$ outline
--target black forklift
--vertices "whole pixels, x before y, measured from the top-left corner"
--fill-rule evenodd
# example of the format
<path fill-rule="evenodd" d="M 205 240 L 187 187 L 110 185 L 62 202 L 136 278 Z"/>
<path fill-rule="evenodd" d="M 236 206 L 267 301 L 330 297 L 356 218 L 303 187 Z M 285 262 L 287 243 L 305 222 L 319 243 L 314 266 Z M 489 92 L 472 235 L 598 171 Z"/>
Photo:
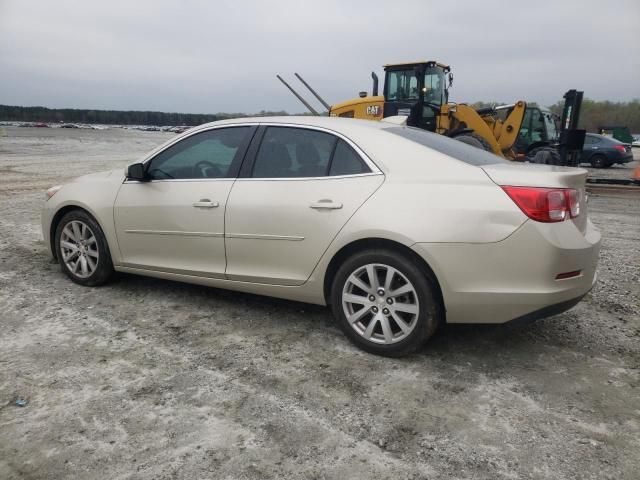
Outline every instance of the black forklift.
<path fill-rule="evenodd" d="M 586 131 L 578 128 L 580 112 L 584 92 L 571 89 L 563 95 L 565 101 L 561 117 L 538 107 L 527 106 L 520 131 L 514 147 L 520 159 L 533 163 L 567 166 L 578 166 L 584 143 Z"/>

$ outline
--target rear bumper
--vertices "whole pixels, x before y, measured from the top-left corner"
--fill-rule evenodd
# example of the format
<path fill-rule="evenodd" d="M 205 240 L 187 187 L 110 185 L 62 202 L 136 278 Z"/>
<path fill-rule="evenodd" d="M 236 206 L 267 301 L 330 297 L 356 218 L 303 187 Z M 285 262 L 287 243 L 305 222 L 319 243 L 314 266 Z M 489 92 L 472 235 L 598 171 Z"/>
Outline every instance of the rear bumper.
<path fill-rule="evenodd" d="M 558 313 L 574 306 L 596 283 L 596 270 L 601 240 L 600 232 L 589 221 L 583 234 L 572 221 L 550 224 L 527 221 L 509 237 L 501 242 L 486 244 L 428 244 L 420 243 L 413 246 L 414 250 L 430 264 L 440 283 L 445 306 L 447 323 L 502 323 L 522 318 L 537 318 Z M 581 271 L 580 276 L 559 280 L 555 279 L 559 273 Z"/>
<path fill-rule="evenodd" d="M 615 160 L 615 163 L 622 164 L 630 163 L 634 160 L 632 152 L 628 152 L 630 153 L 622 154 L 619 159 Z"/>
<path fill-rule="evenodd" d="M 586 293 L 573 299 L 545 307 L 507 322 L 511 325 L 530 323 L 540 319 L 560 314 L 569 310 L 579 303 L 586 294 Z"/>

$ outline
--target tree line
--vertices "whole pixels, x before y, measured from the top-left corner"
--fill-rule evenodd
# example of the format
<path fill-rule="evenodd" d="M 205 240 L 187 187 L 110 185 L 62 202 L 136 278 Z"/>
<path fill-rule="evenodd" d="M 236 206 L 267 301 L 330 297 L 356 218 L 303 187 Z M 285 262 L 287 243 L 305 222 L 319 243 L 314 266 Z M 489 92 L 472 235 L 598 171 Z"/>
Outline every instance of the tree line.
<path fill-rule="evenodd" d="M 0 121 L 63 123 L 82 123 L 93 124 L 146 125 L 164 126 L 169 125 L 185 125 L 192 126 L 223 119 L 245 117 L 250 115 L 239 113 L 194 114 L 147 111 L 127 111 L 84 109 L 51 109 L 44 107 L 29 107 L 0 105 Z M 632 133 L 640 133 L 640 98 L 627 102 L 596 101 L 589 99 L 583 99 L 579 125 L 588 131 L 596 132 L 599 126 L 627 126 Z M 279 116 L 289 114 L 283 111 L 272 112 L 264 110 L 250 116 Z M 561 115 L 564 102 L 559 101 L 550 107 L 551 112 Z M 477 108 L 501 104 L 496 102 L 477 102 L 471 105 Z"/>
<path fill-rule="evenodd" d="M 596 101 L 589 99 L 584 99 L 582 103 L 579 122 L 579 128 L 583 128 L 589 132 L 598 132 L 598 127 L 613 126 L 624 126 L 628 127 L 631 133 L 640 133 L 640 99 L 635 99 L 629 102 Z M 560 101 L 550 107 L 550 111 L 560 116 L 564 105 L 564 101 Z"/>
<path fill-rule="evenodd" d="M 197 114 L 160 112 L 154 111 L 129 111 L 82 109 L 52 109 L 44 107 L 29 107 L 0 105 L 0 121 L 31 122 L 120 125 L 193 126 L 214 121 L 230 118 L 246 117 L 248 114 L 236 113 Z M 289 115 L 283 111 L 276 112 L 261 111 L 255 116 Z"/>

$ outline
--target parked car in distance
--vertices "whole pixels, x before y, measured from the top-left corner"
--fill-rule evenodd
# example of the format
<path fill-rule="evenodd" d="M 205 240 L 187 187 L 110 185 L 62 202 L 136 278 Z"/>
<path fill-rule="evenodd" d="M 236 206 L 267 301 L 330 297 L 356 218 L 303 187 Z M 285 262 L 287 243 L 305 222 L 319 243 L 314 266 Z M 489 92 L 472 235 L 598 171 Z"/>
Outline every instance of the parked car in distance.
<path fill-rule="evenodd" d="M 640 135 L 635 135 L 633 138 L 632 147 L 640 147 Z"/>
<path fill-rule="evenodd" d="M 329 306 L 346 335 L 361 348 L 377 354 L 397 356 L 417 350 L 442 323 L 502 323 L 516 319 L 531 319 L 560 313 L 576 304 L 594 286 L 601 235 L 587 217 L 584 169 L 508 162 L 490 153 L 434 133 L 384 122 L 322 117 L 263 117 L 220 121 L 193 128 L 172 139 L 126 169 L 87 175 L 48 190 L 41 217 L 45 242 L 67 276 L 79 285 L 96 286 L 107 282 L 114 270 Z"/>
<path fill-rule="evenodd" d="M 623 143 L 611 137 L 597 134 L 586 133 L 582 154 L 580 158 L 580 163 L 588 163 L 595 168 L 607 168 L 614 164 L 623 164 L 633 161 L 633 154 L 631 150 L 631 146 Z"/>

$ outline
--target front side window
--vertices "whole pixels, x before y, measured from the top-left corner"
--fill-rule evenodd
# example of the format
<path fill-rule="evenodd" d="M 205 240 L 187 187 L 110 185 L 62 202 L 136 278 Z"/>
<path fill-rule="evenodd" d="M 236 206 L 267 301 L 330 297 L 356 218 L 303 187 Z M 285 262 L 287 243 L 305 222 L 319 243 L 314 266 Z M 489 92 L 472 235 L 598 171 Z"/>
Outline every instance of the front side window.
<path fill-rule="evenodd" d="M 226 178 L 231 175 L 231 167 L 234 161 L 238 162 L 248 135 L 250 127 L 230 127 L 216 129 L 203 132 L 187 137 L 163 151 L 152 159 L 147 170 L 148 177 L 153 180 L 180 179 L 199 179 Z"/>
<path fill-rule="evenodd" d="M 411 100 L 415 101 L 419 99 L 418 84 L 418 80 L 413 69 L 408 70 L 398 71 L 389 71 L 387 74 L 387 84 L 388 88 L 387 95 L 387 101 L 406 101 Z"/>
<path fill-rule="evenodd" d="M 447 101 L 445 88 L 446 86 L 446 77 L 442 68 L 435 67 L 431 67 L 426 69 L 424 80 L 424 88 L 425 96 L 424 94 L 425 102 L 432 103 L 439 105 Z"/>
<path fill-rule="evenodd" d="M 252 178 L 285 178 L 318 177 L 370 173 L 369 169 L 356 152 L 344 141 L 331 134 L 314 130 L 288 127 L 268 127 L 265 133 L 255 158 L 252 174 Z"/>

